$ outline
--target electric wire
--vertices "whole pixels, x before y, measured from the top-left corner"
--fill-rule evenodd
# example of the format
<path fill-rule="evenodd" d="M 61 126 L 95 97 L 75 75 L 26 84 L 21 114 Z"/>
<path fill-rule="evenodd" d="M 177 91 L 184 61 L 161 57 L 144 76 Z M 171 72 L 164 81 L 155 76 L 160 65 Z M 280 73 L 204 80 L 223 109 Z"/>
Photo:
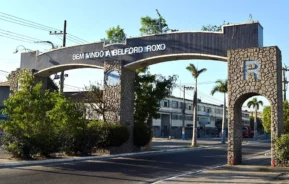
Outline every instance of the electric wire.
<path fill-rule="evenodd" d="M 13 23 L 24 26 L 40 30 L 45 31 L 61 31 L 61 30 L 47 26 L 31 21 L 18 17 L 1 12 L 0 13 L 0 20 L 6 21 L 12 23 Z M 77 40 L 79 42 L 84 42 L 88 43 L 89 42 L 85 40 L 69 33 L 67 33 L 67 39 L 73 40 Z"/>
<path fill-rule="evenodd" d="M 14 35 L 28 39 L 39 41 L 43 41 L 42 40 L 28 36 L 20 34 L 6 30 L 0 29 L 0 32 L 4 33 L 2 34 L 7 34 Z"/>

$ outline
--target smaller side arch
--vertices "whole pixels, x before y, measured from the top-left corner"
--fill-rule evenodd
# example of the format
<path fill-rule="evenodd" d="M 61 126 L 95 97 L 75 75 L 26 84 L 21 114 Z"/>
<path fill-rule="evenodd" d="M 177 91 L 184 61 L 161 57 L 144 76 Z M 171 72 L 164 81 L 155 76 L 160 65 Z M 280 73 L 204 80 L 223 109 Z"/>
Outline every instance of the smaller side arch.
<path fill-rule="evenodd" d="M 271 107 L 271 122 L 275 121 L 274 113 L 276 110 L 277 106 L 272 105 L 272 100 L 265 96 L 255 91 L 251 91 L 253 92 L 248 92 L 246 93 L 244 92 L 238 95 L 237 99 L 234 101 L 230 101 L 229 107 L 228 128 L 229 133 L 228 138 L 228 151 L 232 152 L 233 154 L 232 155 L 228 155 L 228 160 L 229 164 L 234 165 L 240 163 L 242 163 L 242 142 L 243 138 L 242 133 L 242 129 L 243 125 L 242 120 L 242 106 L 244 105 L 245 101 L 252 97 L 257 96 L 262 96 L 266 98 L 270 103 Z M 273 130 L 273 126 L 274 123 L 271 124 L 271 129 Z M 272 134 L 273 136 L 275 132 L 273 131 Z M 231 156 L 234 155 L 233 157 Z"/>
<path fill-rule="evenodd" d="M 282 93 L 282 75 L 281 77 L 282 70 L 281 53 L 278 47 L 265 47 L 263 48 L 252 48 L 232 50 L 228 51 L 228 104 L 229 102 L 228 111 L 229 109 L 228 118 L 228 154 L 227 161 L 229 165 L 234 165 L 242 163 L 242 157 L 241 146 L 242 138 L 240 118 L 241 114 L 241 107 L 247 98 L 257 95 L 261 95 L 267 98 L 271 105 L 271 112 L 272 116 L 271 121 L 271 165 L 275 166 L 278 162 L 277 156 L 275 150 L 274 143 L 276 138 L 282 133 L 283 127 Z"/>

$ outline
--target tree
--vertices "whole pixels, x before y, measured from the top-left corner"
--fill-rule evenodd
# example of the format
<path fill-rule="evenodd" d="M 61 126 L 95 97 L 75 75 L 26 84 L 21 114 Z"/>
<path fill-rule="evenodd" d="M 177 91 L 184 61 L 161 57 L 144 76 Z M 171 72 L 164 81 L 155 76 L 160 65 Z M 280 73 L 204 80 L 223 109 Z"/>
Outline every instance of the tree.
<path fill-rule="evenodd" d="M 222 130 L 222 141 L 221 141 L 223 145 L 225 143 L 226 135 L 225 129 L 226 123 L 226 94 L 228 91 L 227 84 L 227 80 L 221 81 L 223 80 L 218 80 L 216 81 L 217 85 L 215 86 L 214 86 L 211 92 L 211 95 L 213 95 L 216 93 L 214 92 L 219 92 L 224 94 L 224 98 L 223 111 Z"/>
<path fill-rule="evenodd" d="M 265 132 L 270 133 L 271 133 L 271 106 L 265 106 L 263 110 L 262 117 L 262 122 Z M 284 132 L 282 133 L 287 134 L 289 133 L 289 104 L 287 100 L 283 102 L 283 121 L 284 129 L 283 127 Z"/>
<path fill-rule="evenodd" d="M 145 35 L 156 34 L 167 32 L 169 29 L 165 19 L 161 16 L 157 9 L 156 9 L 158 16 L 158 18 L 154 19 L 148 16 L 144 17 L 141 17 L 141 28 L 139 29 L 141 34 L 141 35 Z"/>
<path fill-rule="evenodd" d="M 109 28 L 107 31 L 106 29 L 107 39 L 104 39 L 105 42 L 110 44 L 115 43 L 122 43 L 124 42 L 126 38 L 126 33 L 125 35 L 124 30 L 122 27 L 121 29 L 119 25 L 118 25 L 115 27 Z"/>
<path fill-rule="evenodd" d="M 90 84 L 90 85 L 85 87 L 84 98 L 84 104 L 85 102 L 87 107 L 88 106 L 90 110 L 92 110 L 95 118 L 98 120 L 102 120 L 105 122 L 107 122 L 106 118 L 106 114 L 110 112 L 114 112 L 118 110 L 112 105 L 107 102 L 103 97 L 103 90 L 100 89 L 98 85 Z M 101 117 L 101 118 L 99 117 L 100 115 Z"/>
<path fill-rule="evenodd" d="M 289 104 L 287 100 L 283 102 L 283 120 L 284 132 L 282 133 L 287 134 L 289 133 Z"/>
<path fill-rule="evenodd" d="M 197 146 L 197 139 L 196 141 L 197 135 L 197 80 L 200 74 L 201 74 L 207 70 L 206 68 L 203 68 L 199 70 L 198 69 L 194 64 L 190 64 L 186 69 L 191 73 L 195 80 L 195 86 L 194 91 L 195 89 L 193 104 L 194 123 L 193 128 L 192 147 L 193 146 Z"/>
<path fill-rule="evenodd" d="M 151 130 L 152 128 L 152 118 L 158 118 L 160 115 L 156 112 L 159 110 L 160 106 L 159 102 L 170 95 L 173 88 L 177 79 L 177 75 L 170 76 L 167 78 L 163 76 L 159 75 L 153 75 L 149 73 L 148 68 L 141 68 L 136 71 L 135 81 L 135 85 L 134 83 L 135 88 L 134 115 L 134 119 L 135 123 L 146 123 Z M 150 149 L 150 145 L 149 143 L 148 149 Z M 142 127 L 141 125 L 138 127 Z"/>
<path fill-rule="evenodd" d="M 269 106 L 265 106 L 263 110 L 262 117 L 262 124 L 265 131 L 265 132 L 270 134 L 271 132 L 271 107 Z"/>
<path fill-rule="evenodd" d="M 257 100 L 257 98 L 253 98 L 252 100 L 247 103 L 248 108 L 250 108 L 252 106 L 255 110 L 254 125 L 254 139 L 258 138 L 257 137 L 257 111 L 259 110 L 259 106 L 262 105 L 263 107 L 263 103 L 260 99 L 260 101 Z"/>
<path fill-rule="evenodd" d="M 37 154 L 44 156 L 49 157 L 51 153 L 56 152 L 61 150 L 62 146 L 65 142 L 65 136 L 71 133 L 67 132 L 67 127 L 78 127 L 73 123 L 78 123 L 82 116 L 82 114 L 77 112 L 75 106 L 66 99 L 63 95 L 53 91 L 47 90 L 43 91 L 42 87 L 42 83 L 35 84 L 34 76 L 25 71 L 20 77 L 22 78 L 21 85 L 21 90 L 17 91 L 4 102 L 5 106 L 3 113 L 8 115 L 9 119 L 4 122 L 3 127 L 6 133 L 7 138 L 4 142 L 5 148 L 15 156 L 26 157 L 31 157 Z"/>
<path fill-rule="evenodd" d="M 205 31 L 220 32 L 222 30 L 222 26 L 224 25 L 228 25 L 231 23 L 227 22 L 226 24 L 225 20 L 222 25 L 216 26 L 218 25 L 210 25 L 210 24 L 206 26 L 202 26 L 202 29 L 200 30 Z"/>

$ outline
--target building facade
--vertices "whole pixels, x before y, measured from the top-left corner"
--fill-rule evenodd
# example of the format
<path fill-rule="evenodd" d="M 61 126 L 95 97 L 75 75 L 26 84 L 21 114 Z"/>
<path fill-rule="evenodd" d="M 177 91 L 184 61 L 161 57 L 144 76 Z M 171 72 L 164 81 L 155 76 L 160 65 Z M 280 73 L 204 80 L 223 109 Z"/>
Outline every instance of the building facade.
<path fill-rule="evenodd" d="M 153 137 L 164 137 L 181 138 L 181 132 L 183 121 L 183 99 L 178 97 L 170 96 L 160 102 L 160 108 L 159 112 L 160 116 L 158 119 L 153 119 Z M 218 105 L 202 102 L 199 98 L 198 103 L 198 122 L 197 120 L 198 136 L 201 137 L 218 137 L 220 133 L 221 129 L 223 114 L 223 105 L 221 104 Z M 193 116 L 193 101 L 185 98 L 185 117 L 184 124 L 186 128 L 185 131 L 185 138 L 192 138 Z M 250 121 L 250 113 L 246 111 L 242 111 L 242 120 L 243 124 L 249 125 Z"/>

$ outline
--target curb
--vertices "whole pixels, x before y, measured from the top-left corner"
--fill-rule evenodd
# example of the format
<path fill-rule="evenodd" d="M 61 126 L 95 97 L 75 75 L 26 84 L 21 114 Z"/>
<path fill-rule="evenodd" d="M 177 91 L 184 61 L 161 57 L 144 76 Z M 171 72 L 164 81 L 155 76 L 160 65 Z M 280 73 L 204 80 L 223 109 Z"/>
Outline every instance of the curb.
<path fill-rule="evenodd" d="M 56 159 L 41 160 L 31 161 L 11 162 L 4 163 L 0 163 L 0 168 L 7 167 L 27 166 L 56 163 L 72 162 L 76 161 L 93 160 L 102 160 L 115 158 L 120 157 L 134 156 L 141 155 L 145 155 L 170 152 L 176 152 L 191 151 L 195 151 L 203 149 L 221 148 L 227 146 L 227 144 L 223 144 L 225 145 L 218 145 L 214 146 L 214 145 L 191 148 L 184 148 L 168 149 L 153 151 L 136 152 L 130 153 L 125 153 L 112 155 L 98 156 L 77 157 L 70 158 Z M 262 142 L 260 141 L 254 141 L 247 143 L 242 144 L 244 145 L 256 142 Z"/>

